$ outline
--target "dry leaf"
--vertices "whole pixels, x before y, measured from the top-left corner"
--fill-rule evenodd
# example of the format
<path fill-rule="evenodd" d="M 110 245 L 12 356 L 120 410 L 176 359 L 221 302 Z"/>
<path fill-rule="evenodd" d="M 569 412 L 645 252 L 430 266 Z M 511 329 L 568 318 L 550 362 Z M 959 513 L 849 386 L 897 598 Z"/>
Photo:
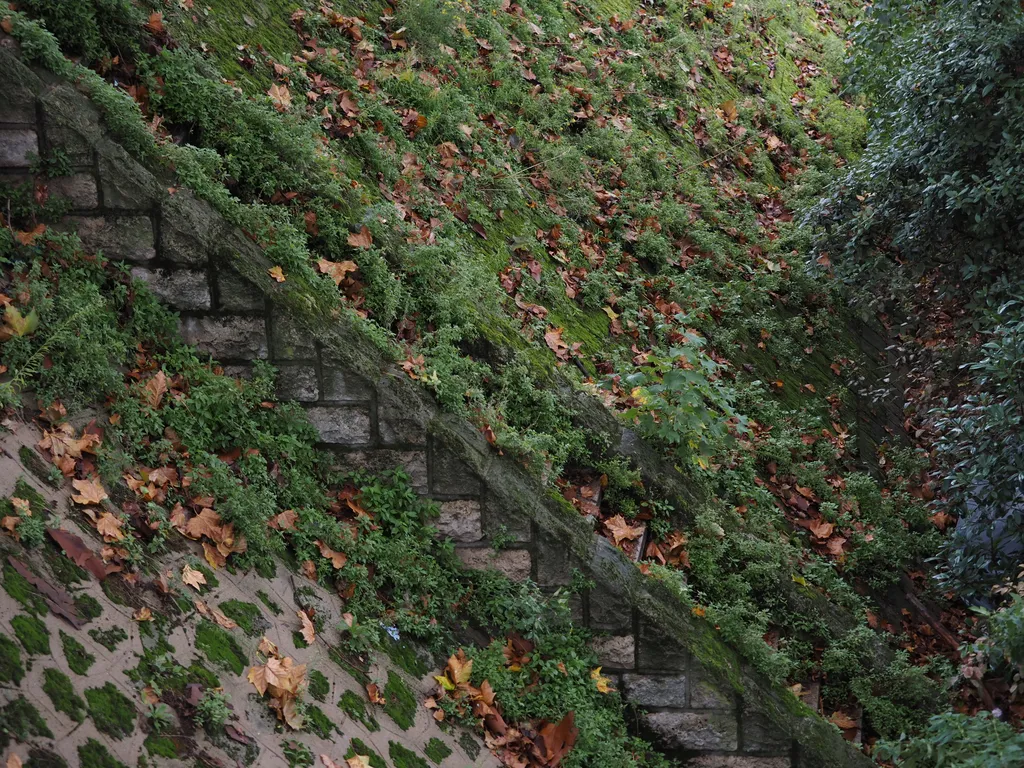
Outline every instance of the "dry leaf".
<path fill-rule="evenodd" d="M 78 493 L 72 495 L 72 499 L 79 504 L 85 505 L 100 504 L 103 500 L 109 497 L 98 480 L 92 479 L 88 479 L 82 480 L 76 479 L 71 482 Z"/>
<path fill-rule="evenodd" d="M 268 522 L 268 526 L 276 530 L 280 530 L 284 531 L 291 530 L 295 530 L 295 524 L 298 520 L 298 514 L 292 509 L 288 509 L 271 518 Z"/>
<path fill-rule="evenodd" d="M 309 617 L 304 611 L 297 611 L 297 615 L 300 619 L 301 623 L 301 633 L 303 638 L 308 645 L 312 645 L 314 643 L 316 636 L 314 626 Z"/>
<path fill-rule="evenodd" d="M 135 611 L 132 616 L 133 620 L 140 622 L 153 620 L 152 612 L 150 608 L 144 606 Z"/>
<path fill-rule="evenodd" d="M 9 756 L 6 762 L 6 768 L 22 768 L 23 764 L 22 760 L 16 753 L 12 752 Z"/>
<path fill-rule="evenodd" d="M 287 111 L 291 104 L 291 94 L 287 87 L 281 85 L 275 84 L 268 90 L 267 94 L 271 99 L 276 109 L 281 112 Z"/>
<path fill-rule="evenodd" d="M 386 704 L 386 699 L 381 693 L 379 687 L 376 683 L 370 683 L 366 685 L 366 689 L 370 702 L 382 706 Z"/>
<path fill-rule="evenodd" d="M 829 720 L 838 727 L 843 730 L 855 728 L 857 727 L 857 722 L 844 713 L 837 711 L 830 716 Z"/>
<path fill-rule="evenodd" d="M 166 376 L 162 370 L 150 378 L 143 387 L 143 397 L 145 402 L 154 409 L 158 407 L 161 402 L 163 397 L 167 390 Z"/>
<path fill-rule="evenodd" d="M 320 259 L 317 263 L 318 270 L 332 279 L 336 285 L 340 285 L 344 280 L 347 274 L 358 270 L 358 266 L 354 261 L 348 260 L 338 262 L 334 262 L 324 259 Z"/>
<path fill-rule="evenodd" d="M 281 283 L 285 282 L 286 279 L 281 266 L 275 266 L 267 270 L 269 276 L 273 278 L 276 282 Z"/>
<path fill-rule="evenodd" d="M 644 525 L 630 526 L 626 521 L 622 515 L 616 515 L 605 521 L 605 526 L 611 535 L 616 546 L 621 546 L 624 541 L 630 541 L 635 540 L 641 536 L 644 532 Z"/>
<path fill-rule="evenodd" d="M 201 587 L 207 583 L 204 574 L 186 564 L 182 571 L 181 577 L 184 584 L 191 586 L 198 591 L 201 591 Z"/>
<path fill-rule="evenodd" d="M 340 569 L 347 563 L 347 554 L 335 551 L 318 539 L 316 543 L 323 557 L 327 559 L 331 560 L 332 564 L 335 569 Z"/>
<path fill-rule="evenodd" d="M 370 757 L 357 754 L 346 760 L 348 768 L 371 768 Z"/>
<path fill-rule="evenodd" d="M 373 244 L 372 236 L 367 226 L 363 225 L 358 233 L 352 233 L 348 235 L 347 241 L 348 245 L 358 248 L 368 248 Z"/>
<path fill-rule="evenodd" d="M 124 540 L 124 534 L 121 529 L 124 523 L 121 519 L 110 513 L 104 512 L 96 521 L 96 529 L 103 537 L 106 542 L 119 541 Z"/>
<path fill-rule="evenodd" d="M 601 675 L 601 671 L 602 667 L 598 667 L 591 671 L 590 678 L 595 681 L 597 689 L 600 693 L 609 693 L 614 692 L 615 689 L 610 686 L 611 680 Z"/>

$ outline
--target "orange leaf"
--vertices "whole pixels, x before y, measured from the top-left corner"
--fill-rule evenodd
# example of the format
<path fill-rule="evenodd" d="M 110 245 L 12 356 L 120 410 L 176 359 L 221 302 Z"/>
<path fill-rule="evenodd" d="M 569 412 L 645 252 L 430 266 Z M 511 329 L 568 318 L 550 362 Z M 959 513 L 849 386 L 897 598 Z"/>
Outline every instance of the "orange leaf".
<path fill-rule="evenodd" d="M 623 517 L 622 515 L 616 515 L 605 521 L 605 526 L 611 535 L 616 546 L 621 546 L 624 541 L 630 541 L 638 539 L 644 532 L 644 526 L 630 526 Z"/>
<path fill-rule="evenodd" d="M 16 240 L 22 245 L 27 246 L 31 246 L 38 237 L 46 231 L 46 224 L 39 224 L 34 229 L 27 231 L 16 231 L 14 234 Z"/>
<path fill-rule="evenodd" d="M 319 259 L 317 263 L 318 270 L 332 279 L 336 285 L 340 285 L 344 280 L 347 274 L 358 270 L 358 266 L 354 261 L 348 260 L 338 262 L 334 262 L 323 259 Z"/>
<path fill-rule="evenodd" d="M 147 381 L 143 388 L 143 397 L 145 402 L 154 409 L 158 407 L 163 397 L 167 390 L 166 376 L 162 370 L 157 372 L 154 376 Z"/>
<path fill-rule="evenodd" d="M 376 704 L 384 706 L 386 703 L 386 699 L 381 693 L 379 687 L 376 683 L 370 683 L 366 685 L 366 689 L 370 702 Z"/>
<path fill-rule="evenodd" d="M 307 645 L 311 645 L 315 642 L 316 636 L 314 626 L 309 617 L 304 611 L 296 611 L 297 615 L 300 619 L 301 623 L 301 634 Z"/>
<path fill-rule="evenodd" d="M 144 606 L 140 608 L 133 613 L 132 619 L 139 622 L 148 621 L 152 621 L 153 619 L 152 612 L 150 608 Z"/>
<path fill-rule="evenodd" d="M 72 499 L 79 504 L 85 505 L 100 504 L 103 500 L 109 497 L 98 480 L 92 479 L 79 480 L 75 478 L 72 482 L 75 489 L 79 493 L 72 495 Z"/>
<path fill-rule="evenodd" d="M 368 248 L 373 244 L 372 236 L 367 226 L 363 225 L 358 233 L 352 233 L 348 235 L 347 241 L 348 245 L 358 248 Z"/>
<path fill-rule="evenodd" d="M 335 569 L 340 569 L 347 563 L 347 554 L 335 551 L 323 542 L 317 539 L 316 543 L 323 557 L 331 560 L 332 564 Z"/>
<path fill-rule="evenodd" d="M 123 521 L 119 518 L 109 513 L 104 512 L 96 521 L 96 530 L 103 536 L 105 541 L 120 541 L 124 539 L 124 535 L 121 529 L 123 525 Z"/>
<path fill-rule="evenodd" d="M 276 282 L 281 283 L 285 282 L 286 279 L 281 266 L 275 266 L 267 270 L 269 276 L 273 278 Z"/>
<path fill-rule="evenodd" d="M 843 712 L 835 711 L 829 719 L 833 724 L 843 730 L 855 728 L 857 727 L 857 722 Z"/>
<path fill-rule="evenodd" d="M 288 509 L 271 518 L 268 522 L 268 526 L 276 530 L 295 530 L 295 524 L 298 519 L 297 513 L 292 509 Z"/>
<path fill-rule="evenodd" d="M 291 104 L 291 94 L 287 87 L 275 83 L 268 91 L 267 94 L 271 99 L 276 109 L 281 112 L 287 111 Z"/>
<path fill-rule="evenodd" d="M 598 667 L 591 671 L 590 678 L 595 681 L 597 689 L 600 693 L 612 693 L 615 689 L 610 686 L 611 680 L 601 675 L 601 671 L 602 667 Z"/>

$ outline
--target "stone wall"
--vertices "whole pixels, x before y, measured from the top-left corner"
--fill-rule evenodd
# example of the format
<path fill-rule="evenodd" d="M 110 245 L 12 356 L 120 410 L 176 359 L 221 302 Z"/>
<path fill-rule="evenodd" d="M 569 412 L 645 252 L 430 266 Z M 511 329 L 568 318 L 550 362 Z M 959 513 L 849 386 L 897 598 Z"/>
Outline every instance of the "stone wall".
<path fill-rule="evenodd" d="M 427 392 L 409 379 L 361 330 L 357 321 L 316 307 L 296 284 L 274 282 L 266 272 L 272 265 L 251 239 L 172 179 L 146 169 L 109 136 L 95 107 L 71 86 L 22 65 L 11 39 L 0 39 L 0 176 L 27 181 L 34 155 L 61 149 L 74 163 L 70 176 L 46 181 L 50 193 L 68 197 L 72 208 L 62 225 L 77 232 L 86 246 L 130 265 L 134 275 L 180 315 L 183 336 L 219 361 L 228 373 L 245 376 L 255 360 L 267 360 L 279 368 L 279 396 L 300 402 L 340 465 L 378 470 L 404 466 L 418 491 L 440 501 L 439 530 L 454 541 L 460 558 L 471 568 L 495 567 L 515 579 L 532 579 L 549 592 L 568 584 L 575 568 L 587 575 L 595 586 L 573 605 L 578 621 L 595 633 L 594 645 L 606 673 L 615 677 L 626 700 L 639 708 L 638 723 L 664 749 L 701 768 L 825 768 L 868 764 L 838 733 L 786 690 L 773 687 L 749 669 L 704 620 L 695 616 L 665 585 L 643 576 L 633 563 L 514 461 L 497 455 L 474 427 L 440 410 Z M 634 459 L 652 482 L 677 498 L 686 494 L 654 454 L 593 401 L 578 398 L 580 414 L 601 424 L 616 451 Z M 499 534 L 504 545 L 498 550 L 490 542 Z"/>

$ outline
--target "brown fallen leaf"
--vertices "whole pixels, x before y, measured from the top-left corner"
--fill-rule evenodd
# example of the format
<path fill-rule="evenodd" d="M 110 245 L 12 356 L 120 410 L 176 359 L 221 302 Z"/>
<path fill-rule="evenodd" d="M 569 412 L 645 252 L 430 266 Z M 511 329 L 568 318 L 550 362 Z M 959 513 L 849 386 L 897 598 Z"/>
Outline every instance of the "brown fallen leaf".
<path fill-rule="evenodd" d="M 8 757 L 6 763 L 6 768 L 23 768 L 23 761 L 16 753 L 12 752 Z"/>
<path fill-rule="evenodd" d="M 857 727 L 857 722 L 843 712 L 835 711 L 829 719 L 833 724 L 843 730 L 851 729 Z"/>
<path fill-rule="evenodd" d="M 167 389 L 166 375 L 160 370 L 146 382 L 142 389 L 143 399 L 150 407 L 156 409 L 160 404 Z"/>
<path fill-rule="evenodd" d="M 315 628 L 309 617 L 305 611 L 296 611 L 301 623 L 301 634 L 307 645 L 312 645 L 316 638 Z"/>
<path fill-rule="evenodd" d="M 593 670 L 592 671 L 590 676 L 595 682 L 597 689 L 600 693 L 609 693 L 614 692 L 615 689 L 610 686 L 611 680 L 601 675 L 601 671 L 602 667 L 598 667 Z"/>
<path fill-rule="evenodd" d="M 275 266 L 267 270 L 269 276 L 279 283 L 282 283 L 286 281 L 286 278 L 284 274 L 281 266 Z"/>
<path fill-rule="evenodd" d="M 91 478 L 82 480 L 74 479 L 72 483 L 77 493 L 72 495 L 72 499 L 77 503 L 83 505 L 97 505 L 102 503 L 102 501 L 108 498 L 108 494 L 103 488 L 99 480 Z"/>
<path fill-rule="evenodd" d="M 65 530 L 50 528 L 46 531 L 63 551 L 65 555 L 77 565 L 87 570 L 98 580 L 103 580 L 110 574 L 121 570 L 119 566 L 106 564 L 103 560 L 88 548 L 80 537 Z"/>
<path fill-rule="evenodd" d="M 379 687 L 376 683 L 368 683 L 366 687 L 367 694 L 371 703 L 377 704 L 382 706 L 386 704 L 386 698 L 381 693 Z"/>
<path fill-rule="evenodd" d="M 327 559 L 331 560 L 332 564 L 335 569 L 340 569 L 347 563 L 347 554 L 336 551 L 332 549 L 322 541 L 318 540 L 314 543 L 316 543 L 323 557 Z"/>
<path fill-rule="evenodd" d="M 96 521 L 96 529 L 103 537 L 106 542 L 119 541 L 124 540 L 124 534 L 121 530 L 124 524 L 122 520 L 116 516 L 105 511 Z"/>
<path fill-rule="evenodd" d="M 153 617 L 151 609 L 148 607 L 143 606 L 135 611 L 132 616 L 132 620 L 140 622 L 147 621 L 152 621 Z"/>
<path fill-rule="evenodd" d="M 215 607 L 210 606 L 203 600 L 195 599 L 194 604 L 198 612 L 205 617 L 211 619 L 226 630 L 237 628 L 238 624 L 225 615 L 222 611 Z"/>
<path fill-rule="evenodd" d="M 347 759 L 346 761 L 348 768 L 371 768 L 370 758 L 367 756 L 357 754 L 352 757 Z M 329 765 L 328 768 L 332 768 Z"/>
<path fill-rule="evenodd" d="M 7 560 L 11 566 L 43 596 L 48 606 L 53 613 L 69 622 L 75 628 L 81 628 L 84 623 L 71 597 L 64 589 L 36 576 L 24 563 L 12 556 L 8 556 Z"/>
<path fill-rule="evenodd" d="M 276 530 L 288 531 L 289 530 L 295 530 L 295 524 L 298 520 L 298 514 L 292 509 L 288 509 L 271 518 L 268 522 L 268 526 Z"/>
<path fill-rule="evenodd" d="M 324 259 L 320 259 L 317 263 L 318 270 L 323 274 L 329 276 L 338 286 L 344 281 L 347 274 L 358 270 L 358 266 L 354 261 L 348 260 L 338 262 L 334 262 Z"/>
<path fill-rule="evenodd" d="M 181 577 L 184 584 L 191 586 L 198 591 L 201 591 L 201 587 L 207 583 L 204 574 L 198 570 L 194 569 L 188 565 L 185 565 L 182 571 Z"/>
<path fill-rule="evenodd" d="M 372 236 L 367 226 L 363 225 L 358 233 L 349 233 L 347 240 L 348 245 L 358 248 L 367 248 L 371 247 L 373 241 Z"/>
<path fill-rule="evenodd" d="M 644 532 L 644 525 L 630 526 L 626 521 L 622 515 L 616 515 L 605 521 L 604 525 L 611 535 L 616 546 L 621 546 L 623 542 L 637 540 Z"/>

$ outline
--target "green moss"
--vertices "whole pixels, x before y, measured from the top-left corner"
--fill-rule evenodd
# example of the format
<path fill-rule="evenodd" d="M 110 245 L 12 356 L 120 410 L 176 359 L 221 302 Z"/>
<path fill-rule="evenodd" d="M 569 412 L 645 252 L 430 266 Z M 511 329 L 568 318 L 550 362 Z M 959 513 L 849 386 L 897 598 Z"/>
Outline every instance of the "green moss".
<path fill-rule="evenodd" d="M 46 668 L 43 673 L 43 691 L 48 695 L 56 710 L 66 714 L 75 721 L 81 723 L 85 718 L 85 703 L 75 691 L 71 679 L 60 671 L 54 668 Z"/>
<path fill-rule="evenodd" d="M 247 660 L 247 656 L 234 638 L 226 630 L 211 622 L 204 620 L 197 626 L 195 644 L 198 649 L 202 650 L 213 665 L 220 668 L 231 671 L 238 675 L 243 673 Z"/>
<path fill-rule="evenodd" d="M 429 671 L 429 667 L 419 654 L 413 644 L 406 640 L 395 642 L 388 642 L 385 647 L 386 654 L 404 671 L 417 678 L 423 677 Z"/>
<path fill-rule="evenodd" d="M 415 697 L 400 676 L 393 671 L 389 671 L 388 680 L 384 689 L 384 694 L 387 702 L 384 707 L 385 713 L 389 715 L 401 729 L 408 730 L 414 723 L 417 706 Z"/>
<path fill-rule="evenodd" d="M 5 564 L 3 570 L 3 586 L 5 591 L 31 614 L 39 616 L 48 614 L 48 608 L 44 599 L 32 586 L 28 581 L 9 564 Z"/>
<path fill-rule="evenodd" d="M 304 649 L 310 647 L 299 631 L 293 631 L 292 636 L 292 641 L 295 648 L 300 649 Z"/>
<path fill-rule="evenodd" d="M 432 737 L 427 743 L 424 749 L 424 754 L 434 763 L 440 765 L 452 752 L 448 745 L 436 737 Z"/>
<path fill-rule="evenodd" d="M 395 768 L 429 768 L 428 763 L 414 752 L 394 741 L 389 741 L 389 754 Z"/>
<path fill-rule="evenodd" d="M 51 472 L 55 467 L 46 463 L 40 455 L 27 446 L 22 446 L 18 452 L 21 462 L 29 472 L 41 481 L 54 488 L 60 488 L 60 483 L 56 481 Z"/>
<path fill-rule="evenodd" d="M 252 637 L 258 637 L 270 626 L 257 605 L 247 602 L 236 600 L 229 600 L 220 604 L 220 610 L 227 616 L 237 623 L 246 635 Z"/>
<path fill-rule="evenodd" d="M 102 630 L 94 629 L 89 631 L 89 636 L 98 643 L 103 646 L 109 651 L 113 652 L 119 643 L 127 639 L 128 635 L 121 627 L 113 627 L 106 630 Z"/>
<path fill-rule="evenodd" d="M 136 710 L 131 700 L 125 697 L 112 683 L 108 682 L 101 688 L 90 688 L 85 691 L 88 711 L 98 730 L 116 739 L 124 738 L 134 732 L 136 719 Z"/>
<path fill-rule="evenodd" d="M 120 580 L 107 578 L 101 582 L 101 588 L 105 596 L 114 603 L 118 605 L 124 606 L 128 605 L 124 592 L 125 588 Z"/>
<path fill-rule="evenodd" d="M 81 583 L 88 580 L 89 576 L 85 570 L 77 565 L 70 559 L 51 548 L 43 550 L 49 568 L 57 580 L 65 586 Z"/>
<path fill-rule="evenodd" d="M 387 764 L 380 755 L 370 748 L 358 738 L 352 738 L 349 749 L 344 756 L 346 760 L 350 759 L 357 755 L 360 755 L 368 758 L 372 768 L 387 768 Z"/>
<path fill-rule="evenodd" d="M 320 708 L 314 705 L 308 705 L 305 710 L 305 729 L 320 736 L 322 739 L 329 740 L 333 731 L 337 728 L 335 725 Z"/>
<path fill-rule="evenodd" d="M 86 650 L 84 646 L 77 639 L 61 630 L 59 633 L 65 657 L 70 669 L 76 674 L 84 676 L 95 661 L 95 657 Z"/>
<path fill-rule="evenodd" d="M 280 616 L 283 612 L 280 606 L 276 602 L 272 600 L 266 592 L 262 590 L 257 590 L 255 594 L 266 607 L 276 616 Z"/>
<path fill-rule="evenodd" d="M 14 496 L 27 500 L 34 515 L 42 515 L 47 508 L 46 499 L 30 485 L 26 481 L 23 477 L 19 477 L 15 483 L 14 492 Z"/>
<path fill-rule="evenodd" d="M 29 750 L 28 761 L 24 763 L 24 768 L 68 768 L 67 763 L 62 757 L 48 750 L 39 747 L 35 747 Z"/>
<path fill-rule="evenodd" d="M 128 768 L 126 766 L 111 755 L 104 745 L 91 738 L 83 745 L 79 746 L 78 751 L 80 768 Z"/>
<path fill-rule="evenodd" d="M 173 759 L 177 757 L 177 747 L 174 740 L 168 736 L 154 733 L 150 733 L 144 741 L 145 748 L 150 755 L 163 757 Z"/>
<path fill-rule="evenodd" d="M 75 597 L 74 601 L 80 615 L 86 622 L 90 621 L 102 615 L 103 609 L 99 601 L 89 595 L 84 594 Z"/>
<path fill-rule="evenodd" d="M 11 624 L 16 636 L 27 652 L 32 655 L 50 655 L 50 633 L 43 621 L 33 616 L 22 614 L 11 619 Z"/>
<path fill-rule="evenodd" d="M 45 721 L 36 708 L 22 695 L 0 708 L 0 749 L 5 748 L 12 736 L 17 742 L 25 742 L 32 737 L 54 738 Z"/>
<path fill-rule="evenodd" d="M 325 701 L 330 691 L 330 684 L 327 678 L 319 671 L 314 669 L 309 672 L 308 677 L 308 691 L 315 699 L 321 702 Z"/>
<path fill-rule="evenodd" d="M 360 694 L 350 690 L 346 690 L 341 696 L 338 702 L 338 707 L 350 717 L 362 723 L 369 731 L 374 732 L 380 730 L 379 724 L 374 716 L 366 711 L 366 706 L 364 701 Z"/>
<path fill-rule="evenodd" d="M 475 760 L 481 750 L 480 743 L 468 731 L 464 731 L 459 738 L 459 744 L 463 750 L 471 760 Z"/>
<path fill-rule="evenodd" d="M 24 669 L 21 663 L 20 651 L 17 644 L 10 637 L 0 633 L 0 683 L 10 683 L 19 684 L 24 676 Z"/>
<path fill-rule="evenodd" d="M 212 569 L 209 568 L 201 563 L 197 563 L 192 567 L 196 570 L 200 571 L 204 576 L 206 580 L 206 585 L 202 591 L 205 592 L 219 587 L 219 581 Z"/>

